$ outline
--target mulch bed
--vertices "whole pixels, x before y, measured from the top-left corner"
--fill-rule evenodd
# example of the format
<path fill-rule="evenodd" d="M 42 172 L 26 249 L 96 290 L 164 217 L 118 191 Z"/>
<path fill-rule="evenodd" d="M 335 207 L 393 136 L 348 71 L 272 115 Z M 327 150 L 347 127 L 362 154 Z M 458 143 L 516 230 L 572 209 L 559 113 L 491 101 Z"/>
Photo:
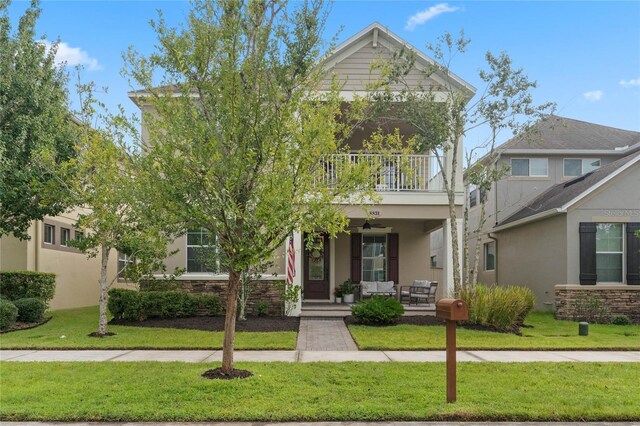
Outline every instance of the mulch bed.
<path fill-rule="evenodd" d="M 100 332 L 96 332 L 98 331 L 90 333 L 86 336 L 90 337 L 94 337 L 101 338 L 111 336 L 113 336 L 117 334 L 113 332 L 98 333 Z"/>
<path fill-rule="evenodd" d="M 209 379 L 227 380 L 249 378 L 254 374 L 246 370 L 234 369 L 228 373 L 224 372 L 221 367 L 205 371 L 202 375 L 202 377 Z"/>
<path fill-rule="evenodd" d="M 47 317 L 45 318 L 39 322 L 33 323 L 17 322 L 11 327 L 5 330 L 0 331 L 0 334 L 29 329 L 35 328 L 40 326 L 48 322 L 52 317 Z"/>
<path fill-rule="evenodd" d="M 139 327 L 162 328 L 188 329 L 208 331 L 224 331 L 224 324 L 225 318 L 222 316 L 211 317 L 205 316 L 192 317 L 167 319 L 158 319 L 151 318 L 144 321 L 135 321 L 113 320 L 108 323 L 112 325 L 121 325 Z M 249 317 L 243 321 L 236 320 L 236 332 L 263 332 L 298 331 L 300 319 L 297 317 Z"/>
<path fill-rule="evenodd" d="M 424 326 L 442 326 L 446 324 L 445 320 L 429 315 L 422 315 L 418 316 L 401 316 L 394 325 L 402 324 Z M 520 330 L 510 331 L 505 331 L 499 330 L 492 326 L 486 326 L 478 324 L 463 323 L 459 323 L 458 327 L 472 330 L 483 331 L 487 331 L 491 332 L 521 335 Z M 347 316 L 344 320 L 347 325 L 354 324 L 358 324 L 356 320 L 353 316 Z M 523 327 L 529 328 L 530 326 L 524 325 Z"/>
<path fill-rule="evenodd" d="M 447 324 L 445 321 L 439 318 L 429 315 L 421 315 L 419 316 L 404 316 L 400 317 L 394 325 L 405 324 L 409 325 L 430 326 L 439 326 Z M 343 319 L 347 325 L 358 324 L 354 316 L 348 316 Z"/>

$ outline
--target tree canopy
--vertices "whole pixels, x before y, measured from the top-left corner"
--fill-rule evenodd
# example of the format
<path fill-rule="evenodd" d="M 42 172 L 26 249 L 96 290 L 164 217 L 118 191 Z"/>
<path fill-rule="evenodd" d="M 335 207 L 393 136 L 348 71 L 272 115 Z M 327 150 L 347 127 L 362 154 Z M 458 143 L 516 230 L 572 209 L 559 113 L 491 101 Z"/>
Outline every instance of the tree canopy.
<path fill-rule="evenodd" d="M 9 0 L 0 0 L 0 235 L 11 233 L 20 239 L 28 239 L 27 232 L 32 220 L 42 219 L 46 215 L 54 216 L 68 207 L 68 195 L 58 173 L 61 165 L 75 155 L 74 147 L 79 137 L 79 127 L 70 115 L 67 85 L 68 77 L 63 67 L 55 63 L 57 44 L 45 45 L 44 40 L 35 40 L 35 26 L 40 13 L 37 1 L 33 1 L 19 22 L 16 30 L 12 29 L 8 13 Z"/>

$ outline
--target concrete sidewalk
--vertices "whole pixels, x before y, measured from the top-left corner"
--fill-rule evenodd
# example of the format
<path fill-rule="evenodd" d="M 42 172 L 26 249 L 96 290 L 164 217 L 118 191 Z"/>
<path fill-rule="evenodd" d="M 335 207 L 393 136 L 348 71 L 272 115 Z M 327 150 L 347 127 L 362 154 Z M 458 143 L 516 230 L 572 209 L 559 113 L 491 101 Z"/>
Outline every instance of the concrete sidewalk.
<path fill-rule="evenodd" d="M 88 361 L 99 362 L 179 361 L 184 362 L 205 362 L 222 361 L 222 350 L 213 350 L 0 350 L 0 361 L 32 362 L 39 361 L 82 362 Z M 445 351 L 275 351 L 235 351 L 234 357 L 235 361 L 268 362 L 345 362 L 349 361 L 362 362 L 445 362 Z M 640 362 L 640 351 L 458 351 L 457 359 L 461 362 Z"/>

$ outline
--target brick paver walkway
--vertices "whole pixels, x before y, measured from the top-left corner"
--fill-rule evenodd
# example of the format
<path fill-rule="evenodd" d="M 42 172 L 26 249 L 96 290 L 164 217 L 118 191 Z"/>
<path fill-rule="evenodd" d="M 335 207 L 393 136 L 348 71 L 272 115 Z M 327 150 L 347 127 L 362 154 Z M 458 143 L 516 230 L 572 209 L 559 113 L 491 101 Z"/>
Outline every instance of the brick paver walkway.
<path fill-rule="evenodd" d="M 358 349 L 342 318 L 306 318 L 301 318 L 297 344 L 297 351 L 357 351 Z"/>

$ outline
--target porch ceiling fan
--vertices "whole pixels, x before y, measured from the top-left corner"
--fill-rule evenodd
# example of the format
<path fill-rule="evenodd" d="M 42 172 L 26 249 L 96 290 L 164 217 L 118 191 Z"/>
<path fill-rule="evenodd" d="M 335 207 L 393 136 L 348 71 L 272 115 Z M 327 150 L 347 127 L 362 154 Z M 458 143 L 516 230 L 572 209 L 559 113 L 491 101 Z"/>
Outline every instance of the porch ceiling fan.
<path fill-rule="evenodd" d="M 362 229 L 367 230 L 369 230 L 373 228 L 379 229 L 380 228 L 385 228 L 387 227 L 383 225 L 378 223 L 371 223 L 367 220 L 362 227 Z"/>

